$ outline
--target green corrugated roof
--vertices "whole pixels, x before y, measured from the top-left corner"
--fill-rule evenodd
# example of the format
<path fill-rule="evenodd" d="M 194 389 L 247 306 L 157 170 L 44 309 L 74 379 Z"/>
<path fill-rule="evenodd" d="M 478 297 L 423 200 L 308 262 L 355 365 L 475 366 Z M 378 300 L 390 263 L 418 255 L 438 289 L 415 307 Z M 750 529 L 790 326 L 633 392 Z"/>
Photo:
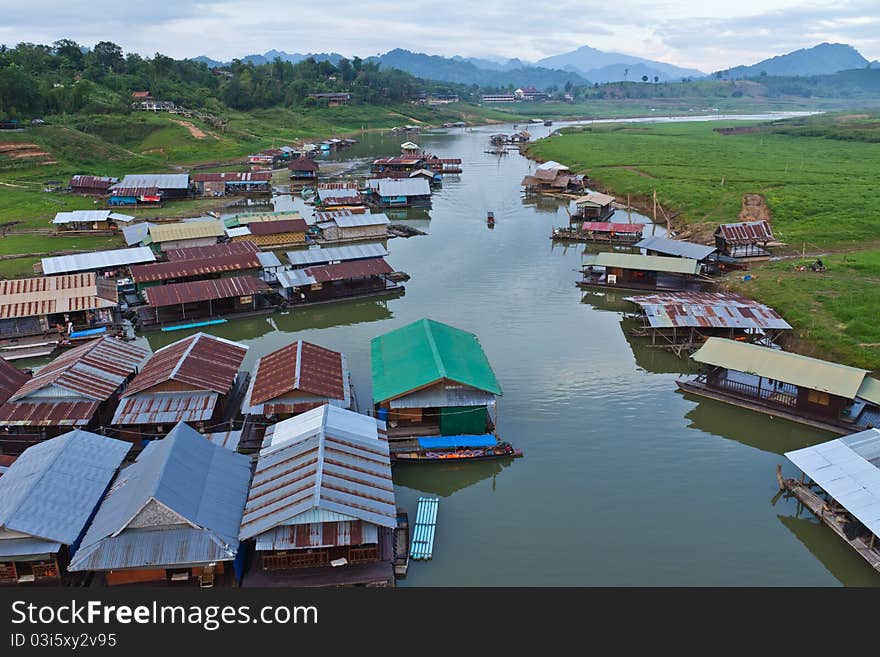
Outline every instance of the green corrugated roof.
<path fill-rule="evenodd" d="M 880 405 L 880 381 L 869 376 L 866 376 L 858 391 L 857 396 L 872 403 Z"/>
<path fill-rule="evenodd" d="M 373 399 L 376 403 L 388 400 L 439 381 L 445 379 L 498 395 L 502 394 L 500 386 L 477 337 L 473 334 L 430 319 L 422 319 L 373 339 L 371 345 Z"/>
<path fill-rule="evenodd" d="M 701 265 L 699 261 L 687 258 L 642 255 L 611 252 L 604 252 L 584 258 L 583 263 L 607 267 L 615 267 L 633 270 L 644 270 L 683 274 L 700 274 Z"/>
<path fill-rule="evenodd" d="M 691 356 L 697 362 L 761 376 L 802 387 L 829 393 L 849 399 L 856 397 L 865 382 L 868 371 L 797 354 L 727 339 L 711 337 Z"/>

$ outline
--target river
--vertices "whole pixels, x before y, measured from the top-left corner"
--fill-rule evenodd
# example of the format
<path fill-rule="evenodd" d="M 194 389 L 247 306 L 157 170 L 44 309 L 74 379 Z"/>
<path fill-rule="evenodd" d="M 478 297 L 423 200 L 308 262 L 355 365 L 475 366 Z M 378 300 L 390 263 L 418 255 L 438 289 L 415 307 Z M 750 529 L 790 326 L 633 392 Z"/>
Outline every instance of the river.
<path fill-rule="evenodd" d="M 480 338 L 505 393 L 499 402 L 498 435 L 524 450 L 525 457 L 511 462 L 394 466 L 398 502 L 413 518 L 418 495 L 441 497 L 433 561 L 412 563 L 402 586 L 469 585 L 586 585 L 590 586 L 677 585 L 879 585 L 880 577 L 807 512 L 798 516 L 795 502 L 778 498 L 774 469 L 781 462 L 787 475 L 795 474 L 782 452 L 831 438 L 828 434 L 709 401 L 693 401 L 676 392 L 675 378 L 688 368 L 686 362 L 632 339 L 622 315 L 629 307 L 621 292 L 584 293 L 575 286 L 584 246 L 555 246 L 549 238 L 552 227 L 568 223 L 560 201 L 522 199 L 519 182 L 535 165 L 515 152 L 505 156 L 487 154 L 489 134 L 514 131 L 510 124 L 433 131 L 415 136 L 418 144 L 442 157 L 462 157 L 464 174 L 446 177 L 429 213 L 411 212 L 408 221 L 429 235 L 388 240 L 389 263 L 412 276 L 400 299 L 341 302 L 210 327 L 212 333 L 248 344 L 247 368 L 260 356 L 299 338 L 346 353 L 361 408 L 370 406 L 370 338 L 425 316 L 474 332 Z M 374 157 L 399 153 L 400 135 L 365 133 L 358 144 L 332 157 L 354 175 Z M 185 331 L 147 334 L 153 349 L 185 336 Z M 563 124 L 523 126 L 540 138 Z M 286 198 L 286 207 L 304 208 L 300 200 Z M 489 230 L 485 218 L 491 209 L 497 225 Z M 618 210 L 614 220 L 626 221 L 626 212 Z M 632 221 L 648 221 L 634 212 Z"/>

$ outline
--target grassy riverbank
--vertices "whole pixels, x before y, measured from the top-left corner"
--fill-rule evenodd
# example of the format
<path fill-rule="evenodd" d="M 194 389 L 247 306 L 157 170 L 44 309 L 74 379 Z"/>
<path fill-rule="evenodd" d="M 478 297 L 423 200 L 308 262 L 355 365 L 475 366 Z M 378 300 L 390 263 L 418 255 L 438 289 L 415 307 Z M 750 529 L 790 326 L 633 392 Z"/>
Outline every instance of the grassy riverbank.
<path fill-rule="evenodd" d="M 717 128 L 744 127 L 743 122 L 614 126 L 593 126 L 534 143 L 529 154 L 543 160 L 555 159 L 591 176 L 595 186 L 624 198 L 628 194 L 648 208 L 654 191 L 680 233 L 705 242 L 717 224 L 738 220 L 743 194 L 760 194 L 766 199 L 777 238 L 788 245 L 781 251 L 793 257 L 755 268 L 751 282 L 732 275 L 725 282 L 777 308 L 795 328 L 794 346 L 800 351 L 872 369 L 880 368 L 880 337 L 875 318 L 880 301 L 880 198 L 876 193 L 876 181 L 880 175 L 880 117 L 875 113 L 851 113 L 761 124 L 729 134 L 718 133 Z M 829 267 L 826 273 L 798 272 L 794 269 L 804 251 L 808 262 L 821 252 Z"/>

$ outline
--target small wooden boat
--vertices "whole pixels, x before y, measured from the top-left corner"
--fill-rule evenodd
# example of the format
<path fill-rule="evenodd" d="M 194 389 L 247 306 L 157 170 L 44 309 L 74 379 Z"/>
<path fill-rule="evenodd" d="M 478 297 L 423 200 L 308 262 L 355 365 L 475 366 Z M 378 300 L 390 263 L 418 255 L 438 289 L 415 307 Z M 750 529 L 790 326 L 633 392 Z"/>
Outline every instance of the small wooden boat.
<path fill-rule="evenodd" d="M 410 556 L 409 544 L 410 532 L 407 512 L 401 508 L 397 508 L 397 525 L 395 535 L 393 565 L 394 573 L 395 577 L 400 578 L 406 577 L 409 563 L 409 554 Z"/>
<path fill-rule="evenodd" d="M 487 215 L 487 225 L 491 227 L 495 225 L 495 220 L 493 211 L 489 211 Z"/>
<path fill-rule="evenodd" d="M 550 120 L 546 120 L 548 121 L 544 121 L 544 126 L 552 126 L 552 121 Z"/>
<path fill-rule="evenodd" d="M 523 456 L 523 452 L 504 441 L 498 441 L 495 436 L 488 434 L 484 436 L 430 437 L 422 437 L 415 440 L 413 444 L 392 449 L 390 456 L 392 463 L 410 462 L 414 463 L 433 462 L 443 462 L 492 459 L 497 458 L 514 458 Z"/>

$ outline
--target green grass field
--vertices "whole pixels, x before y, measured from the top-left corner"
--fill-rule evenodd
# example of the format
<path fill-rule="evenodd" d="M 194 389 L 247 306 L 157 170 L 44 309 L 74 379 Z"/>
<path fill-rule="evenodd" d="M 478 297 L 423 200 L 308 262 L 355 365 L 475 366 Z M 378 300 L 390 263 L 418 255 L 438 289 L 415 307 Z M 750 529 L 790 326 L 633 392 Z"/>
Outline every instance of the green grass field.
<path fill-rule="evenodd" d="M 880 199 L 875 190 L 880 170 L 880 145 L 875 138 L 880 130 L 880 120 L 875 113 L 826 116 L 760 125 L 754 132 L 721 135 L 715 129 L 749 124 L 715 122 L 632 126 L 597 125 L 540 141 L 529 147 L 530 155 L 545 160 L 555 159 L 591 176 L 594 185 L 625 199 L 627 193 L 648 207 L 653 191 L 684 233 L 705 240 L 718 223 L 737 221 L 745 193 L 763 194 L 771 212 L 774 232 L 787 246 L 782 253 L 838 253 L 825 260 L 830 270 L 823 274 L 795 272 L 792 259 L 770 263 L 755 269 L 753 281 L 732 280 L 733 285 L 772 305 L 795 327 L 799 350 L 873 369 L 880 368 L 880 333 L 875 320 L 880 303 Z"/>

